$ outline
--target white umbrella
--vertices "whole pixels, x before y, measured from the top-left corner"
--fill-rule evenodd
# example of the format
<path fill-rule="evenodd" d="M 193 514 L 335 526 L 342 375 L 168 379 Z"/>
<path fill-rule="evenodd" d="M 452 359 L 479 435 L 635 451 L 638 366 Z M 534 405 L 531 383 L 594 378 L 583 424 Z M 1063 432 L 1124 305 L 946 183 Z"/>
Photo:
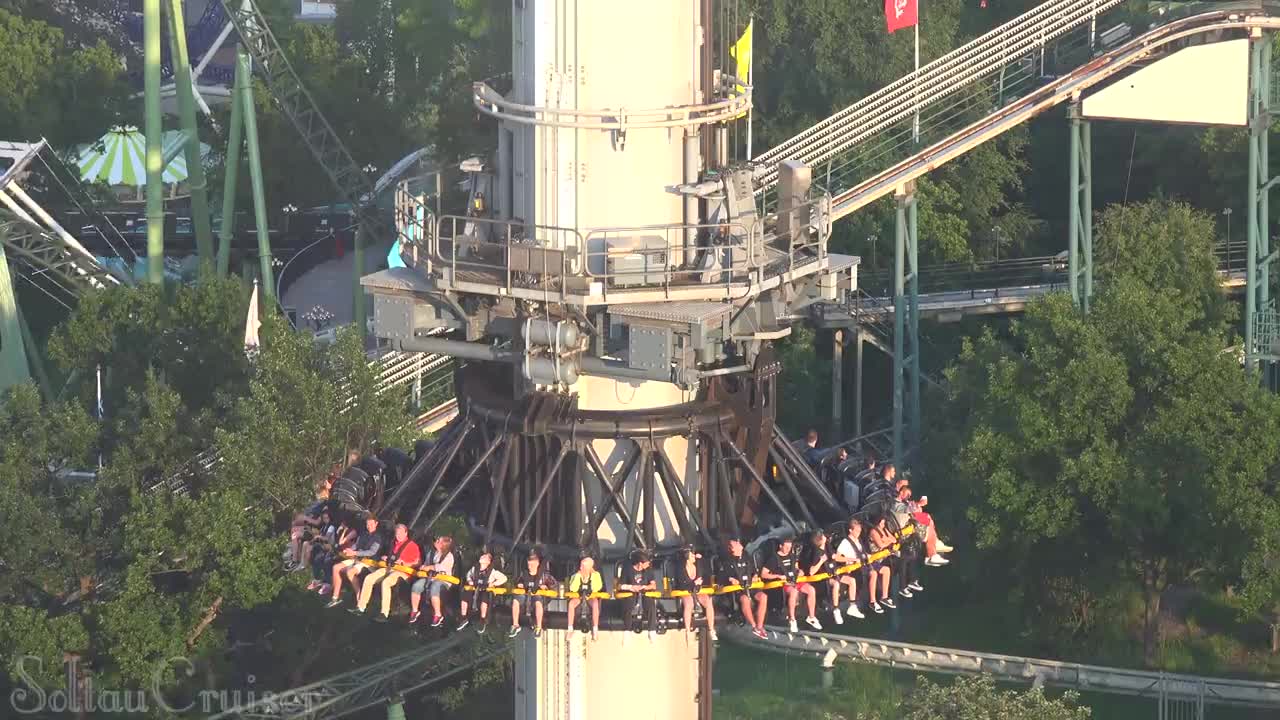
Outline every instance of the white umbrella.
<path fill-rule="evenodd" d="M 81 148 L 77 160 L 82 180 L 89 183 L 102 182 L 112 186 L 125 186 L 140 187 L 146 185 L 146 138 L 135 126 L 115 126 L 96 142 Z M 186 181 L 188 173 L 185 154 L 177 151 L 185 136 L 181 131 L 166 131 L 162 138 L 164 154 L 174 156 L 163 172 L 162 179 L 165 184 L 173 184 Z M 200 143 L 200 152 L 202 159 L 210 152 L 210 145 Z"/>

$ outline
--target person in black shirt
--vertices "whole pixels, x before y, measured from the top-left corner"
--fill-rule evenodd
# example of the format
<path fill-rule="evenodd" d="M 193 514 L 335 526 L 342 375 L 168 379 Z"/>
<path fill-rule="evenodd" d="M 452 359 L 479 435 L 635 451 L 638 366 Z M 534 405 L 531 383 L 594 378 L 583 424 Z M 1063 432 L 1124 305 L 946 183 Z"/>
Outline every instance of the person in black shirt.
<path fill-rule="evenodd" d="M 639 550 L 632 553 L 629 566 L 622 567 L 619 581 L 616 587 L 617 591 L 634 593 L 631 598 L 623 600 L 626 604 L 624 614 L 629 627 L 637 633 L 640 629 L 640 616 L 644 615 L 648 629 L 649 638 L 652 643 L 657 637 L 657 604 L 655 598 L 645 596 L 644 593 L 657 590 L 658 586 L 655 574 L 652 569 L 652 560 L 647 552 Z"/>
<path fill-rule="evenodd" d="M 530 553 L 526 562 L 526 570 L 517 576 L 515 589 L 524 591 L 527 604 L 533 607 L 535 620 L 534 637 L 541 637 L 545 602 L 545 598 L 536 594 L 539 590 L 554 590 L 557 586 L 557 581 L 545 568 L 542 552 L 535 548 Z M 520 595 L 515 595 L 512 599 L 512 625 L 509 636 L 515 638 L 520 633 Z"/>
<path fill-rule="evenodd" d="M 799 567 L 793 552 L 793 538 L 785 537 L 779 540 L 777 551 L 767 559 L 761 572 L 762 579 L 766 581 L 779 580 L 783 582 L 783 591 L 787 601 L 789 628 L 792 633 L 798 632 L 795 611 L 800 595 L 805 594 L 808 612 L 806 623 L 816 630 L 823 629 L 815 616 L 816 604 L 816 592 L 810 584 L 798 584 Z"/>
<path fill-rule="evenodd" d="M 767 604 L 767 594 L 762 590 L 751 591 L 750 586 L 760 580 L 759 572 L 753 559 L 745 551 L 740 538 L 735 537 L 728 540 L 727 545 L 728 554 L 723 567 L 722 585 L 736 585 L 743 588 L 738 595 L 738 604 L 744 619 L 751 628 L 754 635 L 762 639 L 768 639 L 764 627 L 764 623 Z M 752 604 L 753 598 L 755 602 L 754 610 Z"/>
<path fill-rule="evenodd" d="M 811 576 L 823 573 L 833 573 L 834 567 L 828 547 L 828 538 L 823 530 L 815 530 L 811 534 L 807 543 L 801 554 L 801 568 L 802 574 Z M 834 577 L 810 583 L 815 592 L 823 590 L 829 591 L 834 620 L 837 625 L 843 624 L 843 619 L 839 605 L 840 587 L 838 581 Z"/>
<path fill-rule="evenodd" d="M 480 614 L 480 625 L 476 632 L 483 635 L 487 628 L 489 607 L 493 588 L 500 587 L 506 584 L 507 578 L 502 572 L 493 566 L 493 553 L 488 549 L 484 549 L 466 575 L 465 585 L 472 588 L 469 600 L 465 593 L 460 602 L 460 622 L 456 628 L 460 632 L 469 625 L 469 608 L 478 606 Z"/>
<path fill-rule="evenodd" d="M 710 596 L 700 593 L 705 582 L 699 562 L 702 557 L 693 547 L 687 547 L 682 554 L 683 558 L 677 573 L 677 588 L 690 594 L 681 597 L 683 609 L 685 629 L 692 634 L 695 630 L 692 619 L 695 600 L 703 607 L 710 638 L 714 641 L 718 639 L 714 626 L 714 609 Z"/>

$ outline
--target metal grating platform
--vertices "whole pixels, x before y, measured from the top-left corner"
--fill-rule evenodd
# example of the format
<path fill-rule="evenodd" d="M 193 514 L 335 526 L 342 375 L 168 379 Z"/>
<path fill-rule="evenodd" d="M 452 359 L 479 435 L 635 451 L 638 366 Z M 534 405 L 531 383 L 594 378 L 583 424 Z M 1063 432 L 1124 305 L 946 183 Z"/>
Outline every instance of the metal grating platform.
<path fill-rule="evenodd" d="M 682 323 L 702 323 L 720 319 L 730 314 L 735 309 L 732 303 L 687 301 L 676 302 L 624 304 L 614 306 L 609 310 L 612 315 L 624 317 Z"/>

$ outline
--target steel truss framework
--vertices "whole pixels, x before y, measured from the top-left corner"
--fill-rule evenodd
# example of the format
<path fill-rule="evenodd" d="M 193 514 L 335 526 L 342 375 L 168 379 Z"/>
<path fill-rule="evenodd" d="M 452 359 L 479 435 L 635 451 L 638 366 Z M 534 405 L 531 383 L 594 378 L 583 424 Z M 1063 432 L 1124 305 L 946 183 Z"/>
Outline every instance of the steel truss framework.
<path fill-rule="evenodd" d="M 893 416 L 893 444 L 894 462 L 901 465 L 907 463 L 910 450 L 918 445 L 920 429 L 920 387 L 918 226 L 917 202 L 913 183 L 896 195 L 894 286 Z"/>
<path fill-rule="evenodd" d="M 384 520 L 401 521 L 426 535 L 447 512 L 474 517 L 487 540 L 519 550 L 541 544 L 554 557 L 575 557 L 584 547 L 606 562 L 623 558 L 631 547 L 662 551 L 686 545 L 712 550 L 719 534 L 751 531 L 765 515 L 799 532 L 843 516 L 845 510 L 771 420 L 776 364 L 765 361 L 747 381 L 715 377 L 702 400 L 656 411 L 620 413 L 578 410 L 575 397 L 535 392 L 514 403 L 494 389 L 494 377 L 510 372 L 484 363 L 471 363 L 459 372 L 460 414 L 377 511 Z M 626 530 L 624 548 L 601 551 L 596 534 L 606 520 Z M 663 442 L 674 437 L 688 438 L 690 457 L 670 457 Z M 669 508 L 677 538 L 658 538 L 663 506 Z M 698 495 L 692 497 L 677 467 L 696 468 Z M 596 440 L 615 441 L 611 470 L 593 444 Z M 584 507 L 583 497 L 600 499 L 596 507 Z"/>
<path fill-rule="evenodd" d="M 1280 317 L 1270 293 L 1271 266 L 1277 256 L 1270 248 L 1269 225 L 1269 194 L 1280 177 L 1270 177 L 1269 162 L 1269 126 L 1272 121 L 1270 109 L 1271 91 L 1271 62 L 1273 33 L 1257 33 L 1250 44 L 1250 67 L 1248 179 L 1246 211 L 1247 246 L 1246 265 L 1245 333 L 1246 363 L 1249 368 L 1259 368 L 1269 385 L 1274 387 L 1273 366 L 1280 358 Z"/>
<path fill-rule="evenodd" d="M 470 635 L 452 634 L 445 639 L 349 672 L 275 694 L 268 694 L 250 703 L 229 709 L 212 716 L 209 720 L 323 720 L 343 717 L 363 709 L 386 703 L 396 704 L 401 697 L 436 684 L 510 652 L 510 644 L 504 639 L 483 639 Z"/>

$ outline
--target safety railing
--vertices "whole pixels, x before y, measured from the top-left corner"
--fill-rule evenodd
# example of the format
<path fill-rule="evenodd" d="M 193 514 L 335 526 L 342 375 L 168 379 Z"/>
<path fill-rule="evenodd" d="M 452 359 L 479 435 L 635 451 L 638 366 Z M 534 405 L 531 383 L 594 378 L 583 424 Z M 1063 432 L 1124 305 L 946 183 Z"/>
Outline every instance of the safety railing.
<path fill-rule="evenodd" d="M 570 294 L 607 294 L 618 290 L 703 287 L 712 288 L 752 282 L 795 271 L 826 256 L 831 227 L 830 196 L 823 194 L 792 207 L 785 227 L 759 219 L 708 223 L 677 223 L 589 229 L 583 234 L 574 229 L 510 221 L 447 215 L 438 218 L 434 232 L 429 229 L 430 211 L 408 199 L 397 209 L 402 236 L 414 238 L 405 246 L 406 262 L 430 272 L 434 264 L 447 271 L 454 280 L 491 284 L 507 291 L 517 288 L 538 290 L 562 296 Z"/>
<path fill-rule="evenodd" d="M 586 237 L 586 274 L 591 280 L 599 281 L 605 296 L 611 290 L 622 290 L 639 287 L 668 289 L 678 285 L 727 286 L 735 280 L 745 281 L 749 273 L 763 265 L 766 256 L 761 223 L 749 223 L 656 225 L 591 230 Z M 698 258 L 691 263 L 689 255 Z"/>
<path fill-rule="evenodd" d="M 755 158 L 757 187 L 765 190 L 777 181 L 777 163 L 785 159 L 799 160 L 814 167 L 816 176 L 821 176 L 827 164 L 828 189 L 853 182 L 847 175 L 866 174 L 886 166 L 871 159 L 886 152 L 885 148 L 867 150 L 862 147 L 869 144 L 900 148 L 905 142 L 925 147 L 924 135 L 939 125 L 968 116 L 976 109 L 998 107 L 1031 89 L 1038 78 L 1050 75 L 1060 66 L 1097 45 L 1100 17 L 1121 4 L 1123 0 L 1053 0 L 1037 7 L 859 101 Z M 864 156 L 855 160 L 843 156 L 856 146 Z M 880 135 L 889 136 L 872 143 Z"/>
<path fill-rule="evenodd" d="M 610 108 L 596 110 L 567 107 L 541 107 L 517 103 L 508 100 L 484 82 L 475 82 L 473 86 L 473 101 L 477 110 L 501 120 L 523 124 L 572 129 L 613 131 L 624 133 L 629 129 L 670 129 L 725 122 L 744 115 L 751 108 L 751 94 L 749 89 L 737 95 L 710 103 L 673 106 L 646 109 Z"/>

